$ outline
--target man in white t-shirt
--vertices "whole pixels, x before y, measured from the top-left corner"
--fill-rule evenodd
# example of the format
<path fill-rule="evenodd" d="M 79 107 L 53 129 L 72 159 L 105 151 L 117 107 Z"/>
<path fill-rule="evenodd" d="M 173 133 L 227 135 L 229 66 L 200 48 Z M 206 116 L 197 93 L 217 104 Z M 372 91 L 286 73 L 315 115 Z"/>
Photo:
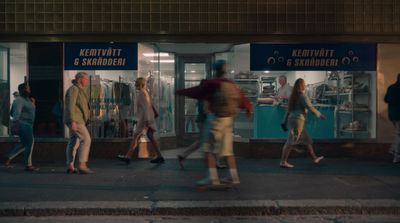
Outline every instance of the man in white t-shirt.
<path fill-rule="evenodd" d="M 292 87 L 287 83 L 287 79 L 286 76 L 282 75 L 280 76 L 279 77 L 279 84 L 282 86 L 278 89 L 277 93 L 276 98 L 281 99 L 289 99 L 290 96 L 292 92 Z"/>

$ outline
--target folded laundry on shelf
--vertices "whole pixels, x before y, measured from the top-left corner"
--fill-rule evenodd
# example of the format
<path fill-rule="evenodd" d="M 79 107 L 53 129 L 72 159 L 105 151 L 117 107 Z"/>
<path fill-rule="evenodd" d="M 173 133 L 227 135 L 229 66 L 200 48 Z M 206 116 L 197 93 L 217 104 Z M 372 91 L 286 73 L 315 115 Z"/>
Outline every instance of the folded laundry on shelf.
<path fill-rule="evenodd" d="M 344 125 L 342 129 L 344 130 L 351 131 L 362 131 L 366 130 L 364 125 L 359 121 L 355 120 L 356 121 L 351 122 L 346 125 Z"/>
<path fill-rule="evenodd" d="M 367 111 L 369 110 L 369 106 L 368 105 L 355 103 L 350 102 L 346 102 L 346 103 L 339 105 L 339 110 L 342 111 Z"/>
<path fill-rule="evenodd" d="M 275 99 L 270 97 L 267 97 L 263 98 L 258 98 L 257 101 L 258 104 L 273 104 L 275 101 Z"/>

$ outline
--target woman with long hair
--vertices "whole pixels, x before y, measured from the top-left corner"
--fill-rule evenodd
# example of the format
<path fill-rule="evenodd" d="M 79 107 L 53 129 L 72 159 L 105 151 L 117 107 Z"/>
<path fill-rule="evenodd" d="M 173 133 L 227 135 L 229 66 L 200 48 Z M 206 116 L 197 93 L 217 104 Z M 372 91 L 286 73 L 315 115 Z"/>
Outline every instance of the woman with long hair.
<path fill-rule="evenodd" d="M 306 147 L 315 164 L 317 164 L 325 157 L 321 156 L 317 157 L 312 146 L 312 140 L 304 127 L 307 112 L 310 111 L 317 117 L 325 121 L 325 116 L 321 114 L 318 110 L 313 107 L 308 97 L 304 93 L 306 85 L 304 79 L 298 78 L 294 85 L 293 90 L 289 99 L 288 109 L 285 115 L 284 122 L 285 125 L 288 124 L 289 128 L 288 138 L 283 148 L 280 166 L 284 168 L 292 168 L 295 166 L 288 163 L 288 158 L 291 151 L 293 147 L 301 145 Z"/>
<path fill-rule="evenodd" d="M 125 155 L 117 155 L 117 158 L 127 164 L 129 164 L 140 142 L 140 138 L 145 134 L 149 139 L 151 144 L 152 144 L 157 157 L 156 157 L 149 162 L 154 163 L 164 163 L 165 161 L 160 151 L 160 146 L 158 141 L 155 137 L 156 127 L 155 115 L 155 111 L 152 106 L 150 96 L 146 88 L 146 81 L 144 77 L 140 77 L 136 79 L 135 84 L 136 89 L 138 92 L 135 103 L 137 114 L 137 126 L 135 131 L 130 145 L 128 150 Z"/>
<path fill-rule="evenodd" d="M 18 86 L 19 95 L 14 101 L 12 107 L 12 122 L 11 133 L 14 135 L 18 135 L 21 141 L 7 154 L 5 164 L 6 168 L 11 168 L 11 161 L 17 156 L 21 153 L 24 152 L 25 171 L 36 171 L 39 169 L 32 165 L 32 153 L 34 144 L 33 125 L 35 118 L 35 103 L 34 99 L 30 96 L 31 92 L 29 85 L 27 83 L 23 83 Z"/>

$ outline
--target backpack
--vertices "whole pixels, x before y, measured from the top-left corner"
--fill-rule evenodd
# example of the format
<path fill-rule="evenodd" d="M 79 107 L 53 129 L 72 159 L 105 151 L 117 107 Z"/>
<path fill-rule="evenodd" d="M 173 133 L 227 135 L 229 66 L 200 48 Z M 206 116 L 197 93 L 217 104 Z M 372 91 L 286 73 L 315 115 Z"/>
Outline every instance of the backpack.
<path fill-rule="evenodd" d="M 241 99 L 240 90 L 240 88 L 234 83 L 225 81 L 220 84 L 220 85 L 217 89 L 211 100 L 210 105 L 212 112 L 218 117 L 232 117 L 236 115 L 239 111 L 239 107 Z"/>

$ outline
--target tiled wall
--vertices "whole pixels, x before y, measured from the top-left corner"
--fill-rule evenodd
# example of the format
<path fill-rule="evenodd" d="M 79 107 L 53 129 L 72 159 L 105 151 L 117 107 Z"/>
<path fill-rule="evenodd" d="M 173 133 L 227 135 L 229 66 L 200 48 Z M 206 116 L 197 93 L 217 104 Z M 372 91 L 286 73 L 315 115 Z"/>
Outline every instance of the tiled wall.
<path fill-rule="evenodd" d="M 301 33 L 351 33 L 364 33 L 369 34 L 380 33 L 400 33 L 400 0 L 394 0 L 81 0 L 0 0 L 0 33 L 55 33 L 59 34 L 72 33 L 146 33 L 150 34 L 157 33 L 177 34 L 184 33 L 238 33 L 251 34 L 280 33 L 284 34 Z"/>

